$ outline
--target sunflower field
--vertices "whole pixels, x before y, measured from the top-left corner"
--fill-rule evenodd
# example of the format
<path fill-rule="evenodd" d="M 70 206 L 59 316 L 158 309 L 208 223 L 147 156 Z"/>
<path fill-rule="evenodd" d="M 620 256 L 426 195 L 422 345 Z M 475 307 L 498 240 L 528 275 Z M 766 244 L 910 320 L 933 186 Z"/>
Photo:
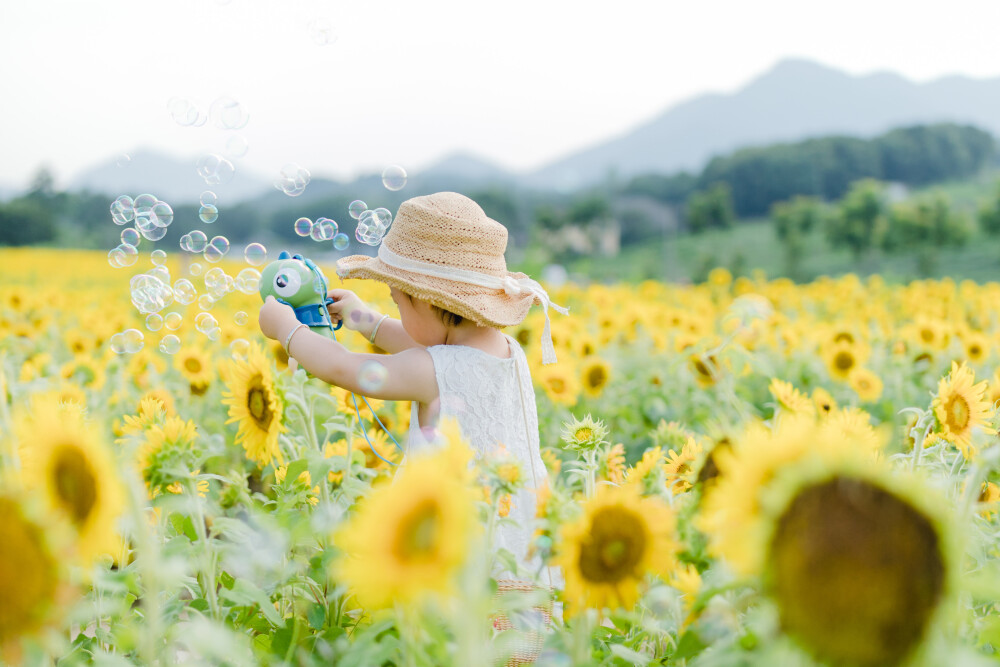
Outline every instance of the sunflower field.
<path fill-rule="evenodd" d="M 539 490 L 532 549 L 557 582 L 539 572 L 516 572 L 529 586 L 504 586 L 489 576 L 497 562 L 518 569 L 510 554 L 491 547 L 492 527 L 505 520 L 527 475 L 512 459 L 474 460 L 455 423 L 441 423 L 437 453 L 402 463 L 411 406 L 354 397 L 290 368 L 280 345 L 262 338 L 256 323 L 260 300 L 248 266 L 223 260 L 206 268 L 178 256 L 142 256 L 132 268 L 113 268 L 101 252 L 0 249 L 0 665 L 986 665 L 1000 658 L 1000 453 L 995 405 L 1000 398 L 1000 285 L 944 280 L 897 284 L 851 275 L 803 284 L 714 271 L 703 285 L 549 285 L 553 302 L 570 307 L 570 316 L 551 315 L 558 364 L 541 365 L 541 312 L 511 330 L 531 362 L 549 485 Z M 153 313 L 139 314 L 134 289 L 139 273 L 170 286 Z M 344 283 L 381 312 L 396 314 L 387 287 L 361 281 Z M 345 330 L 340 341 L 356 351 L 374 351 L 363 337 Z"/>

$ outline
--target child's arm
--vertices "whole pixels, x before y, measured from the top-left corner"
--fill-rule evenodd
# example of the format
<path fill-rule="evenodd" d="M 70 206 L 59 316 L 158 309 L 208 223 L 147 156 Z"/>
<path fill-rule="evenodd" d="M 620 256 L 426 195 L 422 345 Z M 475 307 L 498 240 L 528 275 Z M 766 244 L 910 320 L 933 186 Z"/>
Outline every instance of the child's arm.
<path fill-rule="evenodd" d="M 327 308 L 335 322 L 338 318 L 343 320 L 346 328 L 357 331 L 370 340 L 372 331 L 381 319 L 382 315 L 362 302 L 353 291 L 342 289 L 330 289 L 327 295 L 335 300 Z M 373 344 L 389 353 L 395 353 L 419 346 L 404 329 L 401 322 L 390 317 L 384 320 L 378 328 Z"/>
<path fill-rule="evenodd" d="M 433 363 L 430 356 L 424 348 L 417 346 L 392 355 L 362 354 L 350 352 L 340 343 L 303 327 L 293 334 L 288 349 L 289 355 L 311 374 L 327 382 L 363 395 L 384 400 L 406 400 L 430 403 L 439 397 Z M 283 344 L 289 335 L 299 324 L 292 309 L 269 296 L 260 310 L 259 325 L 264 335 Z M 360 386 L 359 377 L 365 362 L 377 362 L 388 372 L 380 387 Z M 381 328 L 378 335 L 381 341 Z"/>

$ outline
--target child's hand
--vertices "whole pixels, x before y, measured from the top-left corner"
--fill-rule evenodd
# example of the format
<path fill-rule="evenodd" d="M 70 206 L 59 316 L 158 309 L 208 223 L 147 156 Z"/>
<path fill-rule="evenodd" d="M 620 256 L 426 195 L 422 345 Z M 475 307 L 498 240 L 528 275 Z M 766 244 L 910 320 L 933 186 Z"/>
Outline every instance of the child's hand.
<path fill-rule="evenodd" d="M 289 306 L 279 302 L 272 296 L 268 296 L 260 309 L 258 321 L 262 333 L 268 338 L 277 340 L 282 332 L 287 334 L 298 322 L 293 309 Z"/>
<path fill-rule="evenodd" d="M 342 320 L 347 329 L 364 333 L 370 330 L 379 314 L 364 303 L 353 291 L 344 289 L 330 289 L 327 295 L 335 301 L 328 305 L 328 310 L 334 323 Z"/>

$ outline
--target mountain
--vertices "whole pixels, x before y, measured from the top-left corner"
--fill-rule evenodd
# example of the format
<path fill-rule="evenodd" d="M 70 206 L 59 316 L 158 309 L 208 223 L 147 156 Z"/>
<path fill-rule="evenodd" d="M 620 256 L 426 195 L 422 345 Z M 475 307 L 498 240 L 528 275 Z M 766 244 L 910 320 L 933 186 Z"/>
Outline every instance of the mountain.
<path fill-rule="evenodd" d="M 198 157 L 186 160 L 147 150 L 138 150 L 130 154 L 131 160 L 122 163 L 117 157 L 100 163 L 80 173 L 69 185 L 72 190 L 88 190 L 109 195 L 112 199 L 121 194 L 137 195 L 147 191 L 172 204 L 196 203 L 204 190 L 213 190 L 222 200 L 233 202 L 255 197 L 272 188 L 270 181 L 243 168 L 237 162 L 231 181 L 210 186 L 197 173 Z"/>
<path fill-rule="evenodd" d="M 447 180 L 465 184 L 510 182 L 514 180 L 514 175 L 510 172 L 484 158 L 465 152 L 457 152 L 447 156 L 418 172 L 417 176 L 421 179 L 427 181 Z"/>
<path fill-rule="evenodd" d="M 899 126 L 947 121 L 969 123 L 1000 135 L 1000 78 L 978 80 L 954 75 L 919 85 L 891 72 L 857 77 L 804 59 L 786 59 L 733 94 L 706 94 L 674 106 L 652 120 L 619 137 L 564 157 L 523 177 L 524 184 L 539 188 L 572 189 L 606 179 L 609 173 L 621 178 L 651 172 L 699 171 L 713 156 L 747 146 L 799 140 L 816 136 L 839 134 L 869 137 Z"/>

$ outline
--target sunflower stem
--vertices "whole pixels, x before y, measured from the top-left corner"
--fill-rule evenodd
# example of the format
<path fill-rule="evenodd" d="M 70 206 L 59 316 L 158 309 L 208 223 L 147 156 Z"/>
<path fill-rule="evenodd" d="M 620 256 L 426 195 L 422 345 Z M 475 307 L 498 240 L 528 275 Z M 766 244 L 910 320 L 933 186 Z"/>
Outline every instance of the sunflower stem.
<path fill-rule="evenodd" d="M 207 598 L 212 616 L 216 620 L 220 620 L 220 613 L 216 587 L 215 559 L 212 547 L 207 538 L 204 514 L 202 510 L 201 502 L 197 492 L 197 481 L 188 478 L 185 483 L 195 505 L 196 511 L 195 529 L 200 542 L 203 548 L 200 552 L 202 584 L 202 588 Z"/>
<path fill-rule="evenodd" d="M 129 493 L 129 510 L 134 527 L 138 557 L 145 592 L 142 597 L 143 621 L 143 630 L 140 634 L 139 650 L 142 665 L 159 665 L 159 653 L 156 649 L 156 644 L 163 635 L 161 628 L 161 620 L 159 576 L 160 567 L 158 555 L 158 550 L 154 547 L 148 524 L 139 500 L 143 495 L 139 493 L 140 483 L 131 475 L 127 486 Z"/>
<path fill-rule="evenodd" d="M 922 433 L 918 432 L 918 437 L 914 437 L 914 453 L 911 462 L 911 471 L 915 471 L 918 465 L 919 465 L 924 447 L 924 443 L 934 424 L 934 420 L 929 420 Z M 919 422 L 910 431 L 919 427 L 920 422 Z"/>
<path fill-rule="evenodd" d="M 594 622 L 595 610 L 588 608 L 574 618 L 572 633 L 572 665 L 587 665 L 591 663 L 591 652 L 590 648 L 591 638 L 591 628 Z"/>
<path fill-rule="evenodd" d="M 589 450 L 584 454 L 587 470 L 585 494 L 588 499 L 594 496 L 596 485 L 597 455 L 596 450 Z"/>

